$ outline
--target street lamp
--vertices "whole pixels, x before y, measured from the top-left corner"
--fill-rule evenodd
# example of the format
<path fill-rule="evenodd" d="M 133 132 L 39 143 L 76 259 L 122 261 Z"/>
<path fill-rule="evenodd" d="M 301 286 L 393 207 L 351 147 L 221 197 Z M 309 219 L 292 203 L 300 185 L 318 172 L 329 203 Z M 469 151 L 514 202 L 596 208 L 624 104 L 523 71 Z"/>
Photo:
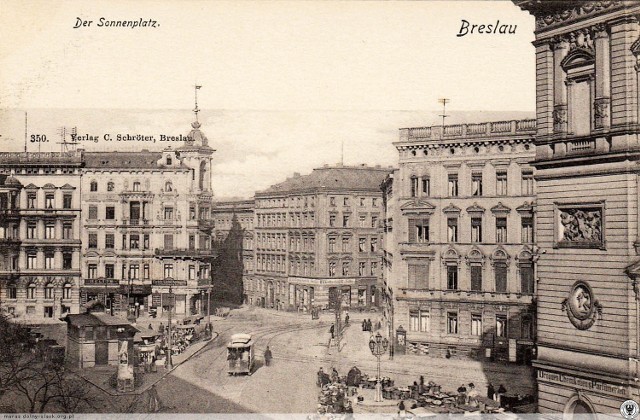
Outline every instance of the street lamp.
<path fill-rule="evenodd" d="M 381 373 L 381 369 L 380 365 L 381 357 L 386 351 L 388 347 L 389 343 L 388 339 L 383 337 L 379 332 L 374 336 L 372 335 L 369 341 L 369 347 L 372 353 L 377 359 L 377 378 L 375 398 L 375 402 L 382 402 L 382 392 Z"/>
<path fill-rule="evenodd" d="M 167 369 L 170 370 L 173 368 L 172 361 L 172 330 L 171 332 L 172 323 L 171 314 L 174 303 L 173 297 L 172 286 L 169 286 L 169 290 L 168 321 L 168 339 L 167 343 L 168 348 L 167 355 Z"/>

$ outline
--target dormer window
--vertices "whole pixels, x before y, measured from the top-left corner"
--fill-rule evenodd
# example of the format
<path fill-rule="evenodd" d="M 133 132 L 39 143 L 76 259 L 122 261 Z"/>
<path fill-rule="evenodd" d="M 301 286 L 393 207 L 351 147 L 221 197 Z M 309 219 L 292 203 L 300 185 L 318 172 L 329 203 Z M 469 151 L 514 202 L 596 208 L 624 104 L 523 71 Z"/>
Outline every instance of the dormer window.
<path fill-rule="evenodd" d="M 166 165 L 168 166 L 172 165 L 172 160 L 171 156 L 166 156 Z"/>

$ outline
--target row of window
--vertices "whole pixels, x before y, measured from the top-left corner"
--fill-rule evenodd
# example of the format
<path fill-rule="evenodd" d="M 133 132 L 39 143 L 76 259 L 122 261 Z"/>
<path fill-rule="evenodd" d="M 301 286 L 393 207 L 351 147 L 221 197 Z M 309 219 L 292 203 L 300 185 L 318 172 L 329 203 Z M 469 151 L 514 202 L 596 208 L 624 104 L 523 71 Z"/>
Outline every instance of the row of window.
<path fill-rule="evenodd" d="M 46 249 L 43 253 L 43 261 L 38 265 L 38 255 L 37 251 L 28 249 L 26 252 L 26 269 L 72 269 L 73 263 L 73 254 L 69 251 L 65 251 L 61 252 L 62 256 L 62 263 L 61 267 L 56 265 L 56 251 Z"/>
<path fill-rule="evenodd" d="M 430 264 L 427 262 L 409 262 L 408 267 L 408 289 L 415 289 L 428 290 L 432 287 L 429 283 L 430 273 Z M 530 261 L 519 263 L 518 269 L 520 280 L 520 293 L 527 294 L 533 294 L 534 288 L 534 283 L 533 266 Z M 507 286 L 508 268 L 506 262 L 500 261 L 496 261 L 493 265 L 493 281 L 494 291 L 500 293 L 507 293 Z M 472 262 L 470 265 L 470 291 L 486 292 L 487 286 L 484 282 L 483 277 L 484 268 L 481 263 Z M 459 290 L 459 268 L 457 264 L 453 263 L 449 263 L 446 267 L 447 282 L 446 284 L 447 290 Z"/>
<path fill-rule="evenodd" d="M 378 238 L 369 238 L 368 242 L 369 246 L 367 246 L 367 238 L 361 236 L 358 240 L 358 252 L 362 253 L 366 252 L 370 252 L 374 253 L 378 251 Z M 341 240 L 341 252 L 351 252 L 351 236 L 343 236 Z M 328 252 L 338 252 L 337 244 L 338 238 L 334 236 L 328 236 Z"/>
<path fill-rule="evenodd" d="M 283 255 L 270 255 L 256 254 L 256 263 L 258 271 L 277 272 L 284 273 L 286 269 L 286 257 Z M 313 260 L 310 265 L 313 269 Z"/>
<path fill-rule="evenodd" d="M 144 250 L 150 250 L 150 234 L 122 234 L 122 249 L 128 249 L 133 250 L 137 249 Z M 196 235 L 189 235 L 188 240 L 188 250 L 205 249 L 210 249 L 210 241 L 208 235 L 198 235 L 199 243 L 199 248 L 196 248 Z M 111 233 L 105 233 L 104 238 L 104 249 L 115 249 L 115 234 Z M 168 250 L 174 249 L 174 234 L 163 234 L 163 249 Z M 88 232 L 88 249 L 98 249 L 98 232 Z"/>
<path fill-rule="evenodd" d="M 341 197 L 329 196 L 329 206 L 336 207 L 339 202 L 346 207 L 351 206 L 351 197 Z M 358 197 L 357 200 L 359 206 L 362 207 L 366 206 L 367 198 L 363 197 Z M 378 207 L 378 198 L 371 198 L 371 207 Z"/>
<path fill-rule="evenodd" d="M 57 289 L 55 285 L 51 283 L 46 283 L 42 289 L 44 299 L 54 299 L 55 291 Z M 73 287 L 71 283 L 65 282 L 62 286 L 60 292 L 56 297 L 62 297 L 62 299 L 71 299 L 71 292 Z M 25 288 L 25 298 L 31 300 L 36 300 L 36 295 L 37 285 L 34 283 L 29 283 Z M 7 287 L 7 298 L 14 300 L 18 298 L 18 286 L 14 283 L 10 283 Z"/>
<path fill-rule="evenodd" d="M 371 228 L 377 228 L 379 216 L 376 214 L 371 215 L 369 224 L 367 221 L 367 214 L 359 214 L 358 217 L 359 224 L 358 225 L 359 227 L 364 228 L 370 227 Z M 351 213 L 343 213 L 341 221 L 341 226 L 346 228 L 347 227 L 351 227 Z M 329 227 L 338 227 L 337 221 L 338 219 L 338 213 L 329 213 Z"/>
<path fill-rule="evenodd" d="M 409 226 L 408 231 L 408 243 L 425 243 L 430 242 L 429 218 L 421 219 L 408 219 Z M 470 224 L 470 243 L 481 243 L 484 241 L 483 234 L 483 217 L 471 217 Z M 521 239 L 521 243 L 531 243 L 534 241 L 533 234 L 533 220 L 532 216 L 521 216 L 520 225 Z M 508 242 L 508 230 L 507 217 L 495 217 L 495 243 L 504 243 Z M 458 217 L 447 217 L 447 242 L 459 242 Z"/>
<path fill-rule="evenodd" d="M 261 199 L 256 201 L 256 208 L 270 208 L 305 207 L 315 207 L 315 196 L 305 196 L 303 197 L 296 197 L 276 199 Z"/>
<path fill-rule="evenodd" d="M 55 196 L 55 192 L 46 192 L 44 198 L 44 208 L 48 210 L 56 208 Z M 34 209 L 38 208 L 37 196 L 37 192 L 27 192 L 27 209 Z M 73 193 L 64 193 L 63 196 L 62 209 L 71 209 L 73 204 Z"/>
<path fill-rule="evenodd" d="M 311 227 L 315 225 L 315 212 L 292 213 L 288 213 L 288 220 L 287 217 L 287 213 L 279 213 L 257 214 L 257 227 L 285 227 L 289 226 L 298 227 Z"/>
<path fill-rule="evenodd" d="M 341 266 L 341 276 L 346 277 L 351 275 L 351 269 L 352 261 L 330 261 L 328 267 L 328 273 L 329 277 L 337 277 L 337 267 Z M 369 270 L 367 271 L 367 262 L 358 262 L 358 276 L 376 276 L 378 272 L 378 262 L 371 262 L 368 264 Z"/>
<path fill-rule="evenodd" d="M 409 330 L 415 332 L 431 332 L 431 318 L 429 310 L 409 310 Z M 483 315 L 480 313 L 471 313 L 467 333 L 472 336 L 481 336 L 485 333 L 483 325 Z M 462 333 L 459 321 L 459 316 L 458 312 L 447 312 L 446 331 L 447 334 L 458 334 Z M 497 314 L 495 317 L 495 331 L 493 331 L 496 337 L 508 337 L 508 320 L 507 315 Z M 523 316 L 521 320 L 521 333 L 520 338 L 529 339 L 533 337 L 533 322 L 531 316 Z"/>
<path fill-rule="evenodd" d="M 270 282 L 274 283 L 273 284 L 273 294 L 285 294 L 287 291 L 287 286 L 285 282 L 275 281 L 269 281 L 262 279 L 250 279 L 252 278 L 246 280 L 246 290 L 251 291 L 266 292 Z"/>
<path fill-rule="evenodd" d="M 26 239 L 40 239 L 38 232 L 38 224 L 41 223 L 44 225 L 43 234 L 43 239 L 59 239 L 56 233 L 56 221 L 44 221 L 40 222 L 36 221 L 27 221 L 26 226 Z M 62 222 L 62 239 L 74 239 L 73 234 L 73 222 Z"/>
<path fill-rule="evenodd" d="M 98 183 L 95 179 L 90 182 L 90 192 L 99 192 Z M 115 189 L 115 183 L 109 180 L 106 184 L 106 192 L 113 192 Z M 134 181 L 132 185 L 132 191 L 137 192 L 141 191 L 141 183 L 138 181 Z M 164 191 L 169 191 L 167 192 L 173 191 L 173 186 L 171 181 L 166 181 L 164 187 Z M 170 157 L 166 157 L 169 162 L 166 164 L 170 165 Z"/>
<path fill-rule="evenodd" d="M 121 268 L 121 279 L 127 279 L 136 280 L 140 279 L 140 264 L 128 264 L 130 265 L 123 264 Z M 209 267 L 205 265 L 200 265 L 198 270 L 195 265 L 188 265 L 188 280 L 195 280 L 198 278 L 208 278 L 209 274 Z M 115 264 L 109 263 L 105 263 L 103 268 L 104 278 L 109 279 L 115 279 Z M 87 265 L 87 279 L 95 279 L 99 278 L 98 271 L 98 263 L 91 263 Z M 175 278 L 174 273 L 174 263 L 165 263 L 163 266 L 163 278 Z M 150 280 L 150 264 L 143 264 L 142 270 L 143 280 Z"/>
<path fill-rule="evenodd" d="M 133 201 L 129 203 L 129 216 L 130 220 L 149 219 L 148 210 L 150 207 L 150 202 L 143 202 Z M 174 210 L 174 206 L 163 206 L 161 215 L 159 212 L 158 217 L 162 216 L 164 220 L 180 220 L 180 213 Z M 115 206 L 106 205 L 104 209 L 104 220 L 115 220 Z M 88 208 L 88 220 L 96 220 L 99 218 L 98 205 L 90 205 Z M 210 215 L 210 207 L 200 207 L 199 212 L 199 218 L 202 220 L 208 220 Z M 196 206 L 194 203 L 190 203 L 189 212 L 189 220 L 196 220 Z"/>
<path fill-rule="evenodd" d="M 418 177 L 413 175 L 410 179 L 410 185 L 411 197 L 426 196 L 431 196 L 431 182 L 430 177 L 426 176 Z M 501 196 L 505 196 L 509 194 L 508 189 L 508 176 L 506 170 L 498 170 L 496 173 L 496 195 Z M 480 172 L 471 172 L 471 190 L 468 195 L 475 196 L 482 196 L 487 192 L 483 192 L 483 174 Z M 533 172 L 529 171 L 523 171 L 521 181 L 521 195 L 534 195 L 534 181 Z M 447 193 L 449 197 L 456 197 L 460 195 L 458 173 L 449 173 L 447 179 Z"/>

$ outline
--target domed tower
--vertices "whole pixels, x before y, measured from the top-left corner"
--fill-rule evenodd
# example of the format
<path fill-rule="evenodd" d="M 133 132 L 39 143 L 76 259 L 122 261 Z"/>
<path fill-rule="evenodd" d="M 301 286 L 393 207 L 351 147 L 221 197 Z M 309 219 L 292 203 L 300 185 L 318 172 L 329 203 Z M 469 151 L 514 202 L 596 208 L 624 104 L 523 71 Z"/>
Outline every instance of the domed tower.
<path fill-rule="evenodd" d="M 192 169 L 192 191 L 200 193 L 212 193 L 211 178 L 211 166 L 212 156 L 215 150 L 209 147 L 207 138 L 200 129 L 201 125 L 197 119 L 196 113 L 196 120 L 191 124 L 192 128 L 187 137 L 188 137 L 182 146 L 177 149 L 182 163 Z"/>

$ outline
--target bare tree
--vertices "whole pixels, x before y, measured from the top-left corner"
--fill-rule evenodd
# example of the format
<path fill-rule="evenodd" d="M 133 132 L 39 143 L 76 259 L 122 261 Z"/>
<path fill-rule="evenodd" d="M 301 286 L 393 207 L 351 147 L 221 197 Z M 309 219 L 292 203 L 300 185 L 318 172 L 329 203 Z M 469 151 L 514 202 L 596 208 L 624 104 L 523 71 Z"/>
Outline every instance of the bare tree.
<path fill-rule="evenodd" d="M 64 362 L 59 363 L 49 360 L 31 344 L 29 333 L 24 327 L 12 323 L 4 316 L 0 314 L 0 397 L 8 393 L 18 398 L 22 397 L 28 404 L 28 410 L 32 413 L 42 413 L 53 405 L 66 412 L 75 412 L 84 405 L 91 406 L 96 400 L 95 396 L 91 396 L 82 382 L 66 373 L 64 369 Z"/>

